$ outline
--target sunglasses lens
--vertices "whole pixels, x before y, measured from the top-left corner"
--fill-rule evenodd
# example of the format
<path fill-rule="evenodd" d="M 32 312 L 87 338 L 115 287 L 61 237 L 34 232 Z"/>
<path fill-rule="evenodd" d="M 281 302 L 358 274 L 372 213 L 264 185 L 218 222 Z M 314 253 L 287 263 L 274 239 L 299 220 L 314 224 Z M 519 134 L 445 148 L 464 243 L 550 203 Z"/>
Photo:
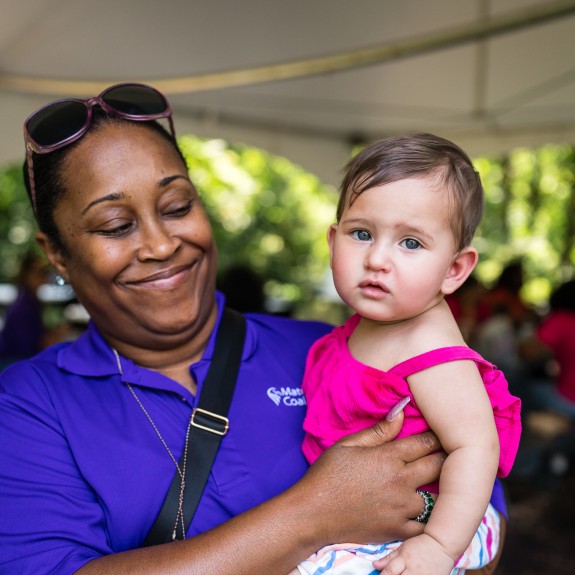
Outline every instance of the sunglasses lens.
<path fill-rule="evenodd" d="M 100 96 L 104 102 L 118 112 L 131 116 L 152 116 L 164 114 L 169 108 L 166 101 L 160 93 L 149 87 L 140 85 L 131 85 L 129 84 L 113 87 Z"/>
<path fill-rule="evenodd" d="M 88 107 L 81 101 L 70 100 L 66 101 L 56 102 L 40 110 L 27 121 L 26 128 L 32 139 L 40 146 L 50 146 L 58 144 L 73 136 L 79 132 L 86 126 L 88 114 Z"/>

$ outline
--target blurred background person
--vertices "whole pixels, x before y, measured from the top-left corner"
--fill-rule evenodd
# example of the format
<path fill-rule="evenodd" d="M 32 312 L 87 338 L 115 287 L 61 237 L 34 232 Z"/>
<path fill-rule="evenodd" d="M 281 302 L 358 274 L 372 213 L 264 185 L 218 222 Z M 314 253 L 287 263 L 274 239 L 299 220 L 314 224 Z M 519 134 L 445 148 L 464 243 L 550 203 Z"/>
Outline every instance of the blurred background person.
<path fill-rule="evenodd" d="M 487 315 L 494 315 L 498 313 L 505 313 L 511 320 L 514 328 L 520 327 L 524 322 L 529 320 L 532 315 L 532 311 L 524 302 L 520 293 L 524 283 L 524 272 L 523 263 L 519 260 L 514 260 L 504 267 L 495 284 L 491 289 L 486 292 L 481 301 L 485 309 Z"/>
<path fill-rule="evenodd" d="M 546 377 L 537 379 L 529 384 L 526 394 L 530 400 L 528 404 L 534 409 L 552 411 L 575 421 L 575 279 L 562 284 L 551 294 L 549 302 L 549 313 L 545 316 L 537 327 L 533 338 L 523 346 L 523 354 L 528 364 L 546 366 Z"/>
<path fill-rule="evenodd" d="M 482 300 L 486 291 L 485 286 L 474 276 L 469 276 L 459 289 L 445 297 L 445 301 L 447 302 L 454 317 L 458 325 L 464 339 L 469 346 L 473 347 L 477 332 L 478 327 L 485 319 L 487 315 L 487 309 Z"/>
<path fill-rule="evenodd" d="M 32 356 L 39 352 L 46 344 L 45 338 L 47 334 L 44 324 L 42 304 L 38 297 L 38 289 L 49 279 L 49 269 L 46 261 L 36 253 L 29 253 L 22 258 L 16 280 L 18 291 L 16 299 L 6 308 L 4 323 L 0 336 L 0 368 L 20 359 L 24 359 Z"/>
<path fill-rule="evenodd" d="M 243 264 L 234 264 L 221 273 L 218 279 L 218 289 L 222 291 L 226 296 L 226 301 L 228 306 L 240 312 L 265 312 L 264 280 L 257 272 L 248 266 Z"/>
<path fill-rule="evenodd" d="M 510 391 L 515 395 L 522 396 L 518 389 L 522 384 L 525 374 L 524 360 L 519 353 L 524 341 L 532 337 L 537 317 L 533 310 L 524 302 L 521 296 L 521 291 L 524 281 L 524 274 L 523 263 L 519 260 L 515 260 L 504 267 L 494 286 L 485 292 L 478 302 L 481 310 L 481 320 L 477 328 L 472 346 L 478 352 L 504 372 L 509 383 Z"/>

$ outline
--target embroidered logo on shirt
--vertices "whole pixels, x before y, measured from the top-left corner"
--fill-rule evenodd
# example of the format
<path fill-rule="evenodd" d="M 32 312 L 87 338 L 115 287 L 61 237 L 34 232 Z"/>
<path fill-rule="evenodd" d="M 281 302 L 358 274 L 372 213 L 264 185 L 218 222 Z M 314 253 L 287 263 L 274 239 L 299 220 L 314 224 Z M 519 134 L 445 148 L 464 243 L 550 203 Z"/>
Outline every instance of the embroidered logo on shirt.
<path fill-rule="evenodd" d="M 283 405 L 291 407 L 296 406 L 306 406 L 306 401 L 302 389 L 298 388 L 282 387 L 283 388 L 270 387 L 267 391 L 268 396 L 275 404 L 277 406 Z"/>

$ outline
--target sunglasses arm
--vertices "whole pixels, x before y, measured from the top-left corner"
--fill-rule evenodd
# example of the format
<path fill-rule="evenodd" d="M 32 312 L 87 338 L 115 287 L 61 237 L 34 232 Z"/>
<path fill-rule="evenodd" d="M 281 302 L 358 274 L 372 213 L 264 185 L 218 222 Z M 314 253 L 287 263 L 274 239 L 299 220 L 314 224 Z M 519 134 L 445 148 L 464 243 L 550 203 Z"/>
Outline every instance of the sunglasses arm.
<path fill-rule="evenodd" d="M 32 146 L 30 142 L 26 141 L 26 146 L 27 166 L 29 185 L 30 193 L 30 197 L 33 209 L 35 214 L 37 215 L 36 202 L 36 193 L 34 177 L 33 162 L 33 151 Z"/>

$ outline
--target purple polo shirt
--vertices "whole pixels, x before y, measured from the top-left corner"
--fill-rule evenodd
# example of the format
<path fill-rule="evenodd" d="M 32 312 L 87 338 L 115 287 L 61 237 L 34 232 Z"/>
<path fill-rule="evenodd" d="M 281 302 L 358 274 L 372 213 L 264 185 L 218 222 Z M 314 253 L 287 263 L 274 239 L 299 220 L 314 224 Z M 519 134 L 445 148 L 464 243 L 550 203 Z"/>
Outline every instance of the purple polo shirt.
<path fill-rule="evenodd" d="M 182 452 L 186 427 L 196 398 L 176 382 L 122 358 L 124 377 L 120 376 L 113 353 L 92 324 L 76 342 L 56 345 L 30 360 L 13 365 L 0 374 L 0 575 L 71 574 L 93 558 L 140 546 L 159 511 L 175 471 L 174 464 L 124 382 L 130 382 L 178 460 Z M 246 342 L 230 414 L 230 432 L 225 436 L 188 535 L 205 531 L 285 490 L 303 475 L 308 466 L 301 452 L 302 428 L 305 406 L 300 387 L 307 352 L 311 344 L 331 328 L 324 324 L 248 313 Z M 191 366 L 200 391 L 212 356 L 215 337 L 211 338 L 201 361 Z M 498 509 L 504 509 L 500 486 L 493 501 Z M 218 306 L 221 311 L 224 299 L 218 293 Z"/>
<path fill-rule="evenodd" d="M 74 343 L 59 344 L 28 361 L 9 366 L 0 378 L 0 574 L 71 574 L 92 558 L 140 546 L 159 511 L 175 471 L 175 465 L 124 382 L 130 382 L 177 459 L 181 456 L 187 424 L 196 399 L 189 391 L 163 375 L 142 368 L 122 357 L 123 378 L 119 374 L 114 354 L 92 324 L 84 334 Z M 203 496 L 188 534 L 192 535 L 207 530 L 285 490 L 302 476 L 308 466 L 301 452 L 302 428 L 305 405 L 300 387 L 307 352 L 312 342 L 330 330 L 325 324 L 248 313 L 246 342 L 230 413 L 230 430 L 223 440 Z M 211 338 L 202 360 L 191 366 L 200 391 L 212 356 L 215 337 Z M 218 294 L 219 310 L 224 299 Z"/>

